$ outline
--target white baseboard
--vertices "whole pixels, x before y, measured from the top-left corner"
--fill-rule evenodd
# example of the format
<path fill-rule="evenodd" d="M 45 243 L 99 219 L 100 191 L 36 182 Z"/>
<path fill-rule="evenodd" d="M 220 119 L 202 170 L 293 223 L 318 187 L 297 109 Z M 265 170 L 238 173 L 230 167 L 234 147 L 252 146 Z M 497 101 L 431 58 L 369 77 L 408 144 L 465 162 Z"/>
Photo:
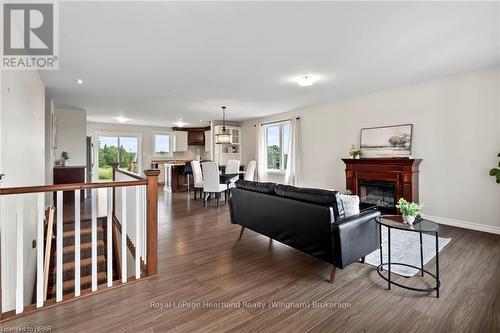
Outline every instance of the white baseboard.
<path fill-rule="evenodd" d="M 447 225 L 456 227 L 468 229 L 496 234 L 500 234 L 500 226 L 492 226 L 481 224 L 452 219 L 433 216 L 422 214 L 422 217 L 426 218 L 435 222 L 439 224 Z"/>

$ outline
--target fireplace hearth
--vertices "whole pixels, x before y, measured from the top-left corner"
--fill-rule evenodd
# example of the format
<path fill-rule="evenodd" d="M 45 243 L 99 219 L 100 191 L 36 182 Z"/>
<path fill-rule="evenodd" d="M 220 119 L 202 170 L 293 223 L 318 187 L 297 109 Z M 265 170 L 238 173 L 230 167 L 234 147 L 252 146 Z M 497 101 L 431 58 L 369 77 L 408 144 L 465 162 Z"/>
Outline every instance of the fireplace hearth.
<path fill-rule="evenodd" d="M 400 197 L 408 201 L 419 202 L 418 185 L 420 159 L 375 158 L 366 158 L 364 159 L 342 159 L 346 165 L 346 188 L 354 194 L 360 196 L 360 203 L 362 208 L 376 205 L 382 213 L 394 214 L 399 213 L 395 206 Z"/>

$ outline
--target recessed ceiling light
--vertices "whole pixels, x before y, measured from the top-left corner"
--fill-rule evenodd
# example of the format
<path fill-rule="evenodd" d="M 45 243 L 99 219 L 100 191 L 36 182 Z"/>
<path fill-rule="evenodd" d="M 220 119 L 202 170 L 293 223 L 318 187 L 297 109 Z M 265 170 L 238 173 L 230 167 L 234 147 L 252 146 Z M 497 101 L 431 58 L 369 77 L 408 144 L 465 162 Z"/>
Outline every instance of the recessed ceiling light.
<path fill-rule="evenodd" d="M 203 120 L 201 119 L 198 121 L 203 122 Z"/>
<path fill-rule="evenodd" d="M 184 127 L 186 125 L 183 121 L 179 121 L 175 123 L 177 127 Z"/>
<path fill-rule="evenodd" d="M 115 118 L 118 122 L 123 123 L 127 122 L 129 119 L 130 118 L 120 117 L 115 117 L 114 120 Z"/>
<path fill-rule="evenodd" d="M 76 79 L 75 82 L 80 85 L 83 84 L 83 80 L 81 79 Z"/>
<path fill-rule="evenodd" d="M 300 86 L 305 87 L 312 86 L 314 83 L 318 81 L 318 77 L 314 75 L 308 75 L 310 74 L 306 75 L 303 75 L 293 78 L 292 82 L 293 81 L 299 85 Z"/>

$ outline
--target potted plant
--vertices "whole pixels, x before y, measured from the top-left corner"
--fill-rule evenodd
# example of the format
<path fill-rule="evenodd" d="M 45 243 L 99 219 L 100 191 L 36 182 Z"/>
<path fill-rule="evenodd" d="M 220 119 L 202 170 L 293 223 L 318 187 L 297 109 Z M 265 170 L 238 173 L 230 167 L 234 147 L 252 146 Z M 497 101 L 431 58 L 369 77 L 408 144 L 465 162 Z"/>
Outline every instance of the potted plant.
<path fill-rule="evenodd" d="M 410 225 L 412 225 L 415 220 L 416 216 L 420 214 L 422 210 L 422 205 L 412 202 L 410 203 L 403 198 L 400 198 L 397 205 L 396 204 L 396 208 L 398 208 L 402 214 L 404 223 L 406 223 Z"/>
<path fill-rule="evenodd" d="M 496 178 L 496 183 L 499 184 L 500 184 L 500 161 L 498 164 L 498 168 L 493 168 L 489 171 L 489 175 Z M 499 152 L 498 157 L 500 157 L 500 153 Z"/>
<path fill-rule="evenodd" d="M 356 148 L 353 144 L 350 152 L 350 156 L 351 156 L 355 159 L 360 159 L 362 153 L 360 148 Z"/>
<path fill-rule="evenodd" d="M 62 166 L 66 166 L 66 162 L 69 158 L 69 153 L 65 151 L 62 151 L 61 154 L 61 164 Z"/>

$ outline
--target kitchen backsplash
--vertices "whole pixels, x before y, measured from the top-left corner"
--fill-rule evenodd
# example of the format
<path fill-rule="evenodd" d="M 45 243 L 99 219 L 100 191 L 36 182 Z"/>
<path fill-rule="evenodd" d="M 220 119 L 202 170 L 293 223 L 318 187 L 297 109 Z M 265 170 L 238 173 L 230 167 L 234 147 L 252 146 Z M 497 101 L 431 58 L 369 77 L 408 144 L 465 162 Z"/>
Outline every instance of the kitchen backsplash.
<path fill-rule="evenodd" d="M 184 152 L 174 152 L 173 155 L 173 159 L 187 160 L 191 160 L 196 159 L 198 155 L 200 155 L 202 159 L 209 159 L 210 157 L 210 152 L 205 152 L 205 147 L 203 146 L 188 146 L 188 151 Z"/>

